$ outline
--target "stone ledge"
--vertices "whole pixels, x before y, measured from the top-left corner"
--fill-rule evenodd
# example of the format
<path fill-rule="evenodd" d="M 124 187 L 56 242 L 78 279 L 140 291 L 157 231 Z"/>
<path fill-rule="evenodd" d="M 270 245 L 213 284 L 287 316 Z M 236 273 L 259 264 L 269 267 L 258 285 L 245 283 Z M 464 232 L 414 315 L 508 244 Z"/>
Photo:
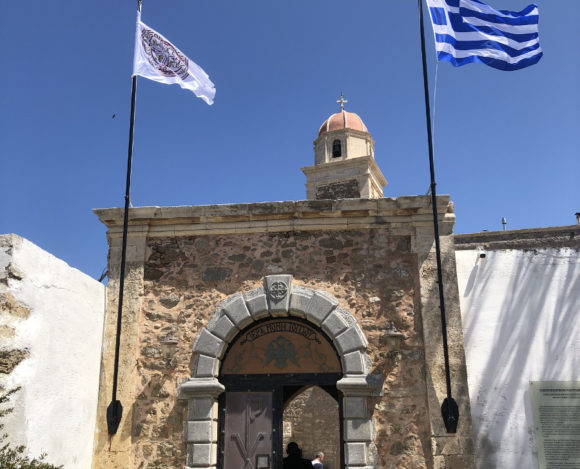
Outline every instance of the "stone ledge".
<path fill-rule="evenodd" d="M 324 220 L 368 217 L 371 224 L 376 216 L 381 220 L 386 218 L 393 222 L 421 215 L 425 216 L 431 214 L 430 197 L 424 196 L 405 196 L 396 198 L 365 199 L 316 200 L 214 205 L 197 206 L 149 207 L 134 207 L 130 209 L 129 216 L 130 231 L 148 231 L 144 226 L 154 227 L 169 234 L 180 225 L 179 232 L 194 227 L 203 227 L 208 230 L 220 225 L 224 228 L 236 228 L 246 230 L 257 224 L 262 227 L 271 225 L 273 221 L 286 226 L 289 221 L 313 218 L 320 219 L 319 224 L 325 225 Z M 115 228 L 121 229 L 123 221 L 123 208 L 109 208 L 92 210 L 113 233 Z M 439 195 L 438 200 L 438 212 L 441 219 L 453 217 L 453 207 L 448 195 Z"/>
<path fill-rule="evenodd" d="M 337 382 L 336 387 L 346 396 L 378 396 L 382 395 L 382 383 L 378 376 L 370 375 L 349 376 L 347 375 Z"/>
<path fill-rule="evenodd" d="M 177 400 L 188 400 L 195 397 L 218 397 L 226 388 L 215 378 L 195 378 L 193 379 L 189 379 L 181 383 L 178 387 L 178 393 Z"/>
<path fill-rule="evenodd" d="M 479 248 L 490 250 L 501 250 L 518 249 L 528 250 L 548 248 L 558 248 L 567 247 L 580 250 L 580 225 L 565 226 L 503 231 L 484 232 L 465 234 L 455 234 L 454 238 L 456 250 L 475 250 Z"/>

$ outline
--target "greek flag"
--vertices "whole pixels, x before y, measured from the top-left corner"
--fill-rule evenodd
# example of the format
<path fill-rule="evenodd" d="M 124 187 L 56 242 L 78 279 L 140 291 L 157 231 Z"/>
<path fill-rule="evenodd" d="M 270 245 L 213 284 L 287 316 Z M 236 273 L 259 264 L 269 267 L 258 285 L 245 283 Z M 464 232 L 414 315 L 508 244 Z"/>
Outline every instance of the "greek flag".
<path fill-rule="evenodd" d="M 520 12 L 500 11 L 494 9 L 478 0 L 426 0 L 429 8 L 434 32 L 438 61 L 448 60 L 456 67 L 474 62 L 481 62 L 497 69 L 509 71 L 524 68 L 538 62 L 543 54 L 539 43 L 538 26 L 538 9 L 536 5 L 530 5 Z"/>

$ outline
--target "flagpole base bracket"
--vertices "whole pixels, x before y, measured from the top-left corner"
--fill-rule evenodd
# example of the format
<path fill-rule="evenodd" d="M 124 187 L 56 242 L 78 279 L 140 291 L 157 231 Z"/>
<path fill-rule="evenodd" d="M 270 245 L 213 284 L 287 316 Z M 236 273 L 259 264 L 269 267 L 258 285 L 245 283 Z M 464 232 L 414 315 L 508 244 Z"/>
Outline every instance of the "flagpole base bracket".
<path fill-rule="evenodd" d="M 122 418 L 123 408 L 119 400 L 113 400 L 109 405 L 107 409 L 107 420 L 108 434 L 112 435 L 116 434 Z"/>
<path fill-rule="evenodd" d="M 454 434 L 456 433 L 459 419 L 459 411 L 458 406 L 456 402 L 453 398 L 449 397 L 442 402 L 441 411 L 443 419 L 447 433 Z"/>

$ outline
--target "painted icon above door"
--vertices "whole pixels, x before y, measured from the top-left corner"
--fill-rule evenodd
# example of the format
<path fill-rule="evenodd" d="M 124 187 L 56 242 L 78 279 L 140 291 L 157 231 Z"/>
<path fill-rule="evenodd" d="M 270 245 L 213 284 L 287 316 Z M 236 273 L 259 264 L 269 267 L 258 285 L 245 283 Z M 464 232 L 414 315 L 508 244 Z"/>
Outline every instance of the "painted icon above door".
<path fill-rule="evenodd" d="M 299 320 L 285 319 L 271 319 L 254 325 L 241 332 L 239 336 L 230 348 L 223 363 L 221 374 L 265 374 L 288 373 L 341 373 L 341 367 L 336 353 L 333 347 L 326 337 L 320 331 L 306 323 Z"/>

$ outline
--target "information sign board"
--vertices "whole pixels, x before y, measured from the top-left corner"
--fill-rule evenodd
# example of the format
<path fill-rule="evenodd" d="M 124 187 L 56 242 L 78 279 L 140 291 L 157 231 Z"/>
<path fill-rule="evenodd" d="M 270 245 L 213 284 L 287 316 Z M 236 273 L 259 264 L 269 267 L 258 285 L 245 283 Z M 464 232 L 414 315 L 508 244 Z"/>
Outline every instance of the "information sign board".
<path fill-rule="evenodd" d="M 530 385 L 530 393 L 539 463 L 540 469 L 580 469 L 580 381 L 532 381 Z"/>

